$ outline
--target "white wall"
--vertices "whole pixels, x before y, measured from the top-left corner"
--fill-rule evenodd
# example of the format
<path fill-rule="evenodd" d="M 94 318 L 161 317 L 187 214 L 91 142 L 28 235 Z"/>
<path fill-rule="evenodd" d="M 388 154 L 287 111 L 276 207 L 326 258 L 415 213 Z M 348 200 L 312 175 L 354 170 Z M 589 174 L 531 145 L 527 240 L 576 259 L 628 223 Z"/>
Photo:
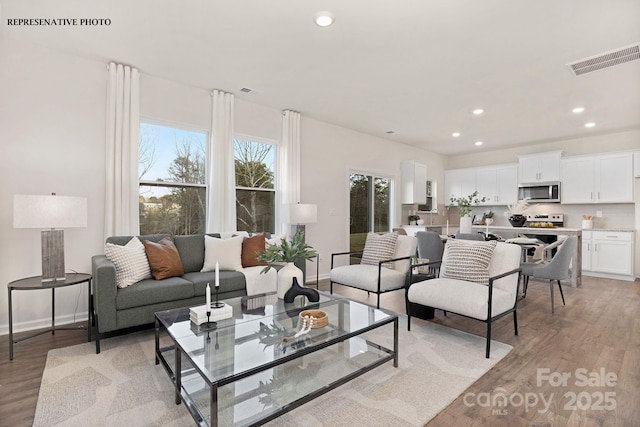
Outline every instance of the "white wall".
<path fill-rule="evenodd" d="M 400 170 L 400 161 L 412 159 L 425 162 L 429 175 L 442 182 L 445 160 L 443 156 L 412 147 L 325 123 L 303 116 L 301 124 L 301 187 L 302 203 L 314 203 L 318 205 L 318 223 L 306 226 L 307 241 L 319 251 L 321 259 L 320 276 L 326 276 L 330 268 L 330 253 L 349 250 L 349 235 L 348 176 L 351 169 L 388 175 L 394 178 L 395 185 L 399 190 Z M 401 206 L 396 201 L 395 218 L 393 224 L 400 224 Z M 315 265 L 307 264 L 309 274 L 313 275 Z M 399 201 L 399 194 L 395 199 Z"/>
<path fill-rule="evenodd" d="M 14 229 L 12 225 L 13 194 L 46 194 L 53 193 L 88 197 L 88 228 L 65 230 L 66 268 L 90 273 L 90 256 L 103 252 L 103 202 L 105 167 L 105 100 L 107 76 L 106 63 L 77 57 L 3 37 L 0 41 L 0 130 L 3 150 L 0 196 L 4 208 L 0 213 L 0 258 L 4 267 L 0 270 L 0 283 L 40 274 L 40 230 Z M 329 252 L 348 249 L 348 169 L 353 168 L 390 175 L 399 180 L 401 160 L 413 159 L 427 162 L 430 176 L 442 181 L 445 158 L 419 149 L 306 118 L 303 112 L 301 157 L 302 167 L 302 202 L 318 203 L 318 224 L 308 225 L 308 241 L 320 251 L 322 276 L 328 273 Z M 209 129 L 211 117 L 210 90 L 190 87 L 142 73 L 140 85 L 142 118 Z M 281 140 L 281 111 L 236 99 L 235 129 L 238 133 L 275 140 Z M 50 291 L 45 291 L 13 292 L 15 331 L 44 327 L 50 322 Z M 75 286 L 57 290 L 56 315 L 59 323 L 86 318 L 86 286 Z M 8 333 L 7 294 L 0 291 L 0 334 Z M 309 275 L 315 275 L 315 264 L 309 264 Z M 401 215 L 398 204 L 395 215 Z"/>
<path fill-rule="evenodd" d="M 13 194 L 51 194 L 88 197 L 88 228 L 65 230 L 66 268 L 82 272 L 90 272 L 90 256 L 101 250 L 103 215 L 104 180 L 106 64 L 59 53 L 13 41 L 8 37 L 0 37 L 0 133 L 2 140 L 2 166 L 0 170 L 0 198 L 3 208 L 0 212 L 0 259 L 2 263 L 0 282 L 4 285 L 12 280 L 41 274 L 40 229 L 13 229 Z M 13 291 L 14 320 L 19 329 L 45 326 L 50 318 L 50 291 Z M 56 313 L 66 320 L 72 319 L 77 300 L 78 304 L 77 317 L 86 318 L 86 286 L 73 286 L 56 291 Z M 8 333 L 8 315 L 7 292 L 3 290 L 0 294 L 0 334 Z"/>

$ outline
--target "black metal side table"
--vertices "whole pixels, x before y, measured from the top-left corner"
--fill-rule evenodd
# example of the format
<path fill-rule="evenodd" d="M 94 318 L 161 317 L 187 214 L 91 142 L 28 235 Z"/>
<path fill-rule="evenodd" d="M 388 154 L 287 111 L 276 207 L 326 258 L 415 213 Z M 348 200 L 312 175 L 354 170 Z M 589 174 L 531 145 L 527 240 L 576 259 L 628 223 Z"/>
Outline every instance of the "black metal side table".
<path fill-rule="evenodd" d="M 88 304 L 88 318 L 87 322 L 88 342 L 91 342 L 91 320 L 92 312 L 91 285 L 92 277 L 90 274 L 78 273 L 67 273 L 65 280 L 61 280 L 49 282 L 42 282 L 42 276 L 36 276 L 13 281 L 8 284 L 9 326 L 10 354 L 10 360 L 13 360 L 13 344 L 45 333 L 50 332 L 54 335 L 56 330 L 73 330 L 78 329 L 73 327 L 55 327 L 55 289 L 59 288 L 83 283 L 87 282 Z M 22 338 L 18 340 L 13 339 L 12 293 L 13 290 L 41 290 L 44 289 L 51 289 L 52 293 L 51 306 L 51 311 L 52 315 L 50 328 Z"/>

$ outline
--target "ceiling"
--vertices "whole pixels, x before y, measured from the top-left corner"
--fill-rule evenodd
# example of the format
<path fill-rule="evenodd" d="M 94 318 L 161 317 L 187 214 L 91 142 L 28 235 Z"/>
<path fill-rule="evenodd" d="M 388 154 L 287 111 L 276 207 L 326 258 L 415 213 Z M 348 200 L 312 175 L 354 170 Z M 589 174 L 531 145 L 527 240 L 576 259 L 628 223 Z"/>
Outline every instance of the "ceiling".
<path fill-rule="evenodd" d="M 136 66 L 141 72 L 198 87 L 228 91 L 245 100 L 278 109 L 293 109 L 305 116 L 447 155 L 530 144 L 640 128 L 640 59 L 575 77 L 566 64 L 640 42 L 640 0 L 550 0 L 528 1 L 500 0 L 147 0 L 1 0 L 2 27 L 0 35 L 24 39 L 68 52 L 103 61 L 112 60 Z M 109 26 L 6 26 L 7 18 L 109 18 Z M 334 13 L 336 23 L 324 29 L 313 24 L 313 16 L 322 9 Z M 580 115 L 570 112 L 577 105 L 586 108 Z M 476 107 L 485 109 L 482 115 L 471 114 Z M 595 128 L 584 128 L 586 122 L 596 122 Z M 455 130 L 462 134 L 457 139 L 451 136 Z M 241 92 L 242 87 L 253 89 L 250 93 Z"/>

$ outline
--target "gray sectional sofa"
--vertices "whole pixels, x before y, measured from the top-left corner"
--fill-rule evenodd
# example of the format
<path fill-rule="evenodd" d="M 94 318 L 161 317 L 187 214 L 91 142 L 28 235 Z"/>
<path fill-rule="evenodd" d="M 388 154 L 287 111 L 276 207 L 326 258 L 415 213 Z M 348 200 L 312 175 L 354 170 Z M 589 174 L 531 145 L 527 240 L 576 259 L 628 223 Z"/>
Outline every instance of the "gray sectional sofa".
<path fill-rule="evenodd" d="M 104 255 L 96 255 L 92 257 L 93 290 L 93 309 L 96 332 L 96 352 L 100 353 L 100 342 L 101 334 L 126 328 L 154 323 L 154 312 L 176 308 L 204 304 L 205 300 L 205 291 L 207 283 L 214 284 L 215 272 L 201 272 L 205 257 L 205 241 L 203 233 L 198 235 L 171 236 L 178 251 L 184 270 L 183 277 L 172 277 L 161 280 L 149 279 L 140 281 L 134 285 L 123 288 L 116 287 L 116 270 L 114 264 Z M 239 271 L 220 270 L 220 283 L 219 298 L 224 299 L 247 295 L 246 275 Z M 108 237 L 106 242 L 124 246 L 133 236 Z M 141 241 L 146 240 L 157 242 L 169 235 L 166 234 L 138 236 Z M 208 234 L 213 237 L 221 237 L 216 234 Z"/>

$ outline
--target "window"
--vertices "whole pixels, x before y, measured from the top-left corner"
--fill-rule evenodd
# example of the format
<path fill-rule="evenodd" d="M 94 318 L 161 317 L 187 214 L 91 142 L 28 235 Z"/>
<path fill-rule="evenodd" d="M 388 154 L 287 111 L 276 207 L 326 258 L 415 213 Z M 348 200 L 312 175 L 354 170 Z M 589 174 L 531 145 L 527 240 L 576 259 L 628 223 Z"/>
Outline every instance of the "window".
<path fill-rule="evenodd" d="M 140 234 L 166 233 L 177 235 L 205 233 L 206 198 L 206 174 L 205 165 L 207 133 L 146 123 L 141 123 L 139 135 L 139 159 L 140 203 L 139 207 L 140 223 Z"/>
<path fill-rule="evenodd" d="M 251 232 L 275 232 L 275 204 L 276 199 L 275 180 L 275 165 L 276 145 L 266 142 L 244 137 L 235 137 L 234 142 L 235 176 L 236 188 L 236 214 L 237 230 Z"/>
<path fill-rule="evenodd" d="M 350 251 L 363 250 L 367 232 L 387 232 L 391 230 L 391 178 L 358 173 L 350 173 Z"/>

